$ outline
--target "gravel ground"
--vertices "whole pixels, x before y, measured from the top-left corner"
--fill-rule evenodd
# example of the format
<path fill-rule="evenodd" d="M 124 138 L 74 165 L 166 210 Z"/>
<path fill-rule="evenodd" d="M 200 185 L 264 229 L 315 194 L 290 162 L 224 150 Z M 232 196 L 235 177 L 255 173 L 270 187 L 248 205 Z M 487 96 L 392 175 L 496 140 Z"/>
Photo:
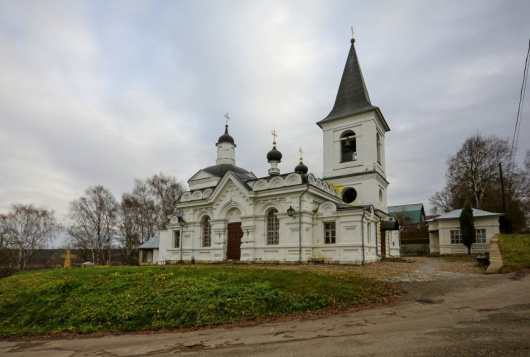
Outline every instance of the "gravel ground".
<path fill-rule="evenodd" d="M 409 257 L 397 259 L 386 260 L 361 266 L 355 265 L 338 265 L 320 264 L 298 265 L 275 265 L 271 266 L 263 265 L 256 265 L 259 267 L 277 269 L 293 269 L 315 271 L 325 271 L 335 273 L 340 273 L 353 274 L 384 281 L 397 283 L 408 282 L 421 282 L 441 280 L 456 279 L 484 274 L 486 273 L 486 266 L 478 264 L 476 260 L 472 257 L 462 256 L 456 256 L 452 257 Z"/>

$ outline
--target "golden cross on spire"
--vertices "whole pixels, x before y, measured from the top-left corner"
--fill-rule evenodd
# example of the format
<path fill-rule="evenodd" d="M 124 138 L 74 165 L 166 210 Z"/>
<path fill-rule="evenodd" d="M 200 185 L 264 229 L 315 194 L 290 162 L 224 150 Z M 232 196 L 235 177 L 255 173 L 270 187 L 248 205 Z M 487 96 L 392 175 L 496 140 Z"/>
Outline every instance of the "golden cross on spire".
<path fill-rule="evenodd" d="M 302 147 L 299 148 L 300 158 L 301 163 L 303 159 L 303 152 Z"/>
<path fill-rule="evenodd" d="M 276 142 L 276 140 L 277 136 L 278 136 L 276 131 L 274 129 L 271 133 L 271 134 L 273 137 L 273 144 L 277 143 Z"/>
<path fill-rule="evenodd" d="M 228 113 L 225 113 L 224 116 L 226 119 L 226 126 L 228 126 L 228 120 L 230 120 L 230 117 Z"/>
<path fill-rule="evenodd" d="M 354 37 L 354 33 L 353 26 L 351 26 L 352 38 Z"/>

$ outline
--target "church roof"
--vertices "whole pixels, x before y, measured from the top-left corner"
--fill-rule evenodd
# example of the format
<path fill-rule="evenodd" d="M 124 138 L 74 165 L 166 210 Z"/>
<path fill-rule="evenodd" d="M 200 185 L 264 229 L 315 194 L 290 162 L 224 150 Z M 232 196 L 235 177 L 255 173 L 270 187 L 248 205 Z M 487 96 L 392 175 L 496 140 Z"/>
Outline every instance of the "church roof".
<path fill-rule="evenodd" d="M 220 164 L 218 165 L 210 166 L 203 169 L 203 171 L 207 172 L 213 176 L 219 177 L 223 177 L 227 171 L 231 171 L 235 173 L 240 174 L 248 180 L 254 179 L 256 178 L 253 174 L 242 168 L 229 164 Z"/>
<path fill-rule="evenodd" d="M 335 103 L 333 108 L 327 117 L 317 123 L 320 127 L 322 123 L 364 112 L 372 110 L 376 110 L 380 114 L 383 121 L 385 121 L 378 107 L 372 105 L 370 99 L 364 80 L 354 45 L 355 40 L 352 38 L 351 45 L 338 91 Z M 389 130 L 388 125 L 385 129 Z"/>

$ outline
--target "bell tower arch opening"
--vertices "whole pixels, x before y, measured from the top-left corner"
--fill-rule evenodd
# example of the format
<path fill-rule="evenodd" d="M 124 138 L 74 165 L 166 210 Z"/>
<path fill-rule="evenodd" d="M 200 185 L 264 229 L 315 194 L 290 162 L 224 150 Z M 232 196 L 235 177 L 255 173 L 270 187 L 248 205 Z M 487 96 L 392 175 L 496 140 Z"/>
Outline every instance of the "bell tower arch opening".
<path fill-rule="evenodd" d="M 340 162 L 346 162 L 353 161 L 357 160 L 357 150 L 356 135 L 354 131 L 348 130 L 341 134 L 340 139 Z"/>

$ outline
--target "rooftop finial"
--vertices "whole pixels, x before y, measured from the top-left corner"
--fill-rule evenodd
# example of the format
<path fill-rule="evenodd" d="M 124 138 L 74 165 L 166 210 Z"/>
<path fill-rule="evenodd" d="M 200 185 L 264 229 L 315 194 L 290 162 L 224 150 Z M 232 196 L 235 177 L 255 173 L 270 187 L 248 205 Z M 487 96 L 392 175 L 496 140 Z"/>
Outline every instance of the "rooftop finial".
<path fill-rule="evenodd" d="M 277 146 L 276 145 L 276 137 L 278 136 L 275 130 L 274 129 L 271 133 L 271 134 L 273 137 L 273 147 Z"/>
<path fill-rule="evenodd" d="M 303 152 L 302 147 L 299 148 L 300 158 L 300 162 L 304 161 L 303 160 Z"/>
<path fill-rule="evenodd" d="M 226 119 L 226 124 L 224 125 L 228 126 L 228 122 L 230 119 L 229 114 L 227 113 L 225 113 L 224 116 Z"/>
<path fill-rule="evenodd" d="M 353 26 L 351 26 L 352 37 L 350 41 L 353 45 L 354 41 L 355 43 L 354 34 Z"/>

